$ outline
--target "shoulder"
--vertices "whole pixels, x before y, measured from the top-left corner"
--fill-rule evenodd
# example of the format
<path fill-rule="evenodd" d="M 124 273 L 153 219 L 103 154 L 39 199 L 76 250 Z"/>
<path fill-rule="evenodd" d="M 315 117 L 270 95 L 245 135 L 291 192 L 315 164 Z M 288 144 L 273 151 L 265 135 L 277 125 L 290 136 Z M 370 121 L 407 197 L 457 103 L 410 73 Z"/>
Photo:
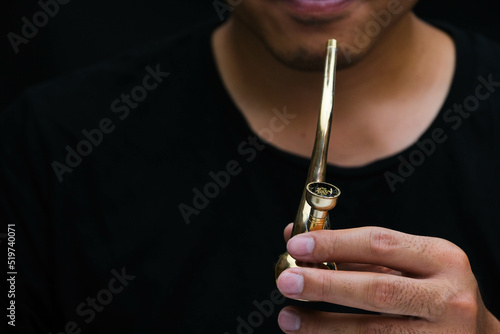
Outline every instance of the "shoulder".
<path fill-rule="evenodd" d="M 478 55 L 477 59 L 486 60 L 490 60 L 494 63 L 498 64 L 498 59 L 493 57 L 500 55 L 500 43 L 496 42 L 477 32 L 468 30 L 443 21 L 430 21 L 431 24 L 437 27 L 450 35 L 458 46 L 457 52 L 470 53 L 474 53 Z"/>
<path fill-rule="evenodd" d="M 450 35 L 454 41 L 456 47 L 457 65 L 457 71 L 466 71 L 480 75 L 493 74 L 500 77 L 500 44 L 476 32 L 470 31 L 442 22 L 434 22 L 435 25 Z"/>
<path fill-rule="evenodd" d="M 462 107 L 469 113 L 478 115 L 475 117 L 471 117 L 469 123 L 474 124 L 477 122 L 481 122 L 490 127 L 494 125 L 498 128 L 500 124 L 498 120 L 500 111 L 500 44 L 487 38 L 480 34 L 462 29 L 449 24 L 440 22 L 435 24 L 439 28 L 445 31 L 453 38 L 456 49 L 456 65 L 454 78 L 448 98 L 448 104 L 452 105 L 455 111 L 457 107 Z"/>
<path fill-rule="evenodd" d="M 455 165 L 467 165 L 472 161 L 479 161 L 478 155 L 488 163 L 484 164 L 485 168 L 490 165 L 493 157 L 498 156 L 498 148 L 500 144 L 500 137 L 498 133 L 500 129 L 500 67 L 499 63 L 500 55 L 500 45 L 477 33 L 465 30 L 446 23 L 437 22 L 430 23 L 449 34 L 454 41 L 456 58 L 454 74 L 448 94 L 433 125 L 445 131 L 448 139 L 446 152 L 453 156 L 457 155 L 460 162 Z"/>

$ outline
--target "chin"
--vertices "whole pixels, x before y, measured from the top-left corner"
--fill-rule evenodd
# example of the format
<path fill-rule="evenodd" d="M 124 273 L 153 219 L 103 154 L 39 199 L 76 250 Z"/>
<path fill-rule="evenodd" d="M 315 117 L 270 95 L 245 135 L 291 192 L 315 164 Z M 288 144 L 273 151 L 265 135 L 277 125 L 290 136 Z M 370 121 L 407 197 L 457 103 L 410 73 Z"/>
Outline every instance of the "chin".
<path fill-rule="evenodd" d="M 379 24 L 372 13 L 386 12 L 391 0 L 248 0 L 244 0 L 241 4 L 234 9 L 233 15 L 234 21 L 238 22 L 239 27 L 251 31 L 273 56 L 282 63 L 292 68 L 305 71 L 322 71 L 324 67 L 325 51 L 325 46 L 328 39 L 333 38 L 337 39 L 339 46 L 337 57 L 337 69 L 348 68 L 357 64 L 366 56 L 384 33 L 406 13 L 410 12 L 413 5 L 402 6 L 397 15 L 391 15 L 387 25 Z M 379 26 L 380 30 L 375 36 L 370 36 L 369 41 L 361 47 L 355 42 L 359 33 L 368 23 Z M 353 44 L 353 48 L 342 48 Z"/>
<path fill-rule="evenodd" d="M 320 72 L 324 71 L 326 54 L 326 44 L 327 39 L 325 39 L 324 43 L 320 42 L 317 44 L 325 47 L 315 48 L 311 48 L 303 46 L 298 46 L 292 49 L 286 50 L 280 48 L 273 50 L 272 46 L 266 45 L 271 54 L 282 64 L 290 68 L 302 71 L 315 72 Z M 363 52 L 355 54 L 339 47 L 337 51 L 337 70 L 345 69 L 353 66 L 359 63 L 365 56 L 368 50 L 362 50 L 366 52 Z M 339 45 L 342 45 L 340 41 Z"/>
<path fill-rule="evenodd" d="M 313 52 L 309 49 L 304 47 L 299 47 L 298 49 L 291 51 L 284 52 L 281 50 L 272 51 L 272 53 L 277 60 L 286 66 L 295 69 L 303 71 L 323 71 L 325 64 L 325 52 Z"/>

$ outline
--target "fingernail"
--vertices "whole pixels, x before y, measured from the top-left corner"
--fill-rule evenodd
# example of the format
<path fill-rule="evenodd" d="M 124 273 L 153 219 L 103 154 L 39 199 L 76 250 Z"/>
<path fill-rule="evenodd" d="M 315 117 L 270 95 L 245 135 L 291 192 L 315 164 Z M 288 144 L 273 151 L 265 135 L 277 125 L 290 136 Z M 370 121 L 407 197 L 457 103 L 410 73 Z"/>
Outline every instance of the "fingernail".
<path fill-rule="evenodd" d="M 278 278 L 277 284 L 280 291 L 284 294 L 299 294 L 303 291 L 304 281 L 303 276 L 298 274 L 283 272 Z"/>
<path fill-rule="evenodd" d="M 292 311 L 288 310 L 284 310 L 282 311 L 281 311 L 278 317 L 278 322 L 280 326 L 280 328 L 284 331 L 295 331 L 299 329 L 301 324 L 301 322 L 300 318 L 298 314 Z"/>
<path fill-rule="evenodd" d="M 288 245 L 287 243 L 287 248 L 290 254 L 302 256 L 311 254 L 314 250 L 315 242 L 313 238 L 305 235 L 297 235 L 289 240 Z"/>

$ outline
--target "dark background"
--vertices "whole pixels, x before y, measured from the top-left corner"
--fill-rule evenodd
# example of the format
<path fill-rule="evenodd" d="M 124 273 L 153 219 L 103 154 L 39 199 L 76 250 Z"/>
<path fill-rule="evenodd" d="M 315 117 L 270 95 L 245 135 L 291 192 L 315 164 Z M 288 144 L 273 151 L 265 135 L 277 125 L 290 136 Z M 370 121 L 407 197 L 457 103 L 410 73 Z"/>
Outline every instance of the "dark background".
<path fill-rule="evenodd" d="M 9 31 L 20 35 L 23 24 L 21 19 L 24 15 L 31 23 L 35 13 L 42 9 L 36 0 L 17 0 L 4 5 L 0 14 L 1 33 L 0 54 L 0 111 L 26 87 L 51 78 L 61 73 L 106 59 L 118 53 L 143 43 L 169 35 L 204 20 L 218 17 L 212 0 L 189 0 L 177 1 L 155 0 L 123 0 L 119 1 L 71 0 L 65 5 L 60 5 L 59 12 L 47 22 L 28 43 L 19 45 L 19 53 L 15 53 L 7 37 Z M 440 1 L 421 0 L 416 9 L 417 14 L 425 18 L 444 20 L 464 28 L 480 32 L 500 42 L 498 31 L 500 14 L 500 2 L 496 0 L 470 0 L 460 1 L 444 0 Z M 40 0 L 44 3 L 56 0 Z M 403 3 L 409 0 L 399 0 Z"/>

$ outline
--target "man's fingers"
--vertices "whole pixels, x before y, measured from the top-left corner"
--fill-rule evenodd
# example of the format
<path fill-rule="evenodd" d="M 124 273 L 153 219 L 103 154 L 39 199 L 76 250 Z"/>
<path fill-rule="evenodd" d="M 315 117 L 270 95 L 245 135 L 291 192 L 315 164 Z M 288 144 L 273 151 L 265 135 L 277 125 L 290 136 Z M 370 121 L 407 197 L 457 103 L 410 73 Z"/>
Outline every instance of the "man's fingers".
<path fill-rule="evenodd" d="M 336 265 L 338 270 L 345 271 L 369 272 L 378 273 L 390 274 L 400 276 L 404 275 L 399 271 L 393 270 L 393 269 L 382 266 L 368 264 L 348 263 L 338 263 L 337 261 Z"/>
<path fill-rule="evenodd" d="M 291 237 L 292 232 L 293 228 L 293 223 L 289 223 L 284 230 L 284 236 L 285 242 L 288 242 Z"/>
<path fill-rule="evenodd" d="M 326 230 L 303 233 L 295 236 L 288 241 L 287 248 L 290 254 L 299 261 L 316 263 L 333 261 L 338 262 L 372 264 L 386 267 L 403 272 L 412 273 L 418 275 L 432 275 L 442 270 L 450 263 L 447 259 L 443 259 L 443 254 L 450 254 L 449 250 L 452 244 L 441 239 L 411 235 L 379 227 L 364 227 L 355 229 L 337 230 Z"/>
<path fill-rule="evenodd" d="M 311 268 L 292 268 L 282 272 L 277 281 L 277 285 L 282 294 L 289 298 L 316 301 L 322 301 L 375 312 L 412 316 L 428 319 L 434 319 L 442 310 L 441 297 L 432 280 L 425 281 L 399 276 L 367 272 L 332 271 L 328 270 Z"/>
<path fill-rule="evenodd" d="M 421 331 L 424 333 L 429 326 L 428 322 L 422 319 L 405 317 L 349 314 L 342 314 L 313 311 L 292 307 L 286 307 L 280 313 L 278 317 L 278 322 L 281 329 L 286 333 L 313 333 L 317 334 L 344 333 L 370 333 L 403 334 L 416 333 Z"/>

